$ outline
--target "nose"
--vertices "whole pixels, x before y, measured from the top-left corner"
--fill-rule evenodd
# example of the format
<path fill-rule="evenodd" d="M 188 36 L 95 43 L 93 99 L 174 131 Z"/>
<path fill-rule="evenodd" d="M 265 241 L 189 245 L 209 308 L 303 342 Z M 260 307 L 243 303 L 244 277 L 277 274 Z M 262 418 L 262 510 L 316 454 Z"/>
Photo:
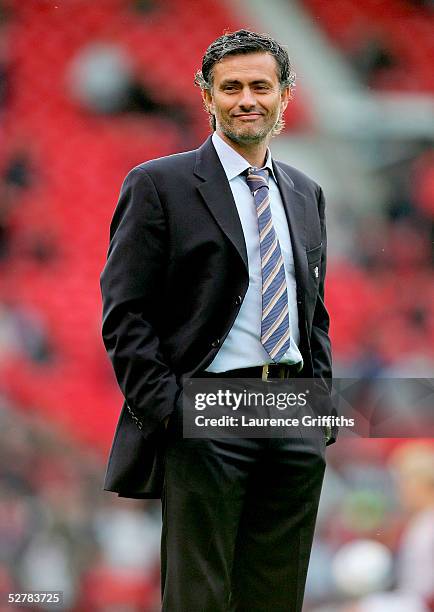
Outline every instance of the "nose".
<path fill-rule="evenodd" d="M 239 106 L 243 108 L 244 109 L 250 109 L 256 105 L 256 100 L 254 95 L 250 87 L 247 86 L 243 88 L 241 97 L 239 101 Z"/>

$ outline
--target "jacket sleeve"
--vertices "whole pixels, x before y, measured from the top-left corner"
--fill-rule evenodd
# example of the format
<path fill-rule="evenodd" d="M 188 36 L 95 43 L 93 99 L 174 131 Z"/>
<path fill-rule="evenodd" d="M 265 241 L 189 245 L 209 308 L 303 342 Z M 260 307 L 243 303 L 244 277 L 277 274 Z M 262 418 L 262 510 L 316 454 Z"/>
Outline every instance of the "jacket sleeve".
<path fill-rule="evenodd" d="M 327 239 L 325 215 L 325 199 L 322 189 L 320 188 L 318 203 L 318 207 L 321 227 L 322 245 L 323 245 L 322 252 L 318 293 L 314 312 L 310 342 L 312 357 L 314 378 L 321 379 L 322 385 L 325 391 L 324 399 L 324 403 L 321 409 L 321 413 L 336 416 L 337 413 L 332 404 L 331 398 L 332 382 L 332 368 L 331 345 L 329 334 L 329 330 L 330 318 L 324 302 L 325 294 L 325 282 L 327 262 Z M 332 443 L 336 440 L 337 432 L 337 427 L 330 427 L 328 433 L 328 444 Z"/>
<path fill-rule="evenodd" d="M 165 216 L 155 185 L 145 170 L 138 167 L 130 172 L 123 183 L 119 199 L 110 228 L 110 242 L 106 264 L 101 275 L 101 287 L 103 302 L 103 317 L 102 334 L 105 346 L 112 363 L 119 386 L 125 398 L 129 413 L 145 436 L 151 434 L 173 410 L 179 391 L 175 376 L 168 365 L 162 352 L 156 326 L 162 303 L 167 256 L 167 230 Z"/>

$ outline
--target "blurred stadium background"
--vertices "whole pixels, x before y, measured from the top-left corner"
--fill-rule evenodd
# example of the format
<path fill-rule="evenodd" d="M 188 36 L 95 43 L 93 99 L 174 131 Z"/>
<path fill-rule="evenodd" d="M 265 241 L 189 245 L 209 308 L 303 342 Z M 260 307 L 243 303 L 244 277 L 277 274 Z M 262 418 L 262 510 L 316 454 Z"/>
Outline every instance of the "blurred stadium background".
<path fill-rule="evenodd" d="M 274 155 L 314 176 L 324 187 L 328 199 L 329 265 L 326 299 L 331 313 L 336 376 L 346 377 L 434 377 L 434 4 L 432 0 L 7 0 L 0 0 L 0 377 L 0 593 L 37 589 L 64 590 L 65 610 L 92 612 L 158 611 L 160 503 L 122 500 L 101 492 L 105 461 L 122 400 L 101 342 L 99 278 L 107 250 L 109 224 L 123 178 L 130 168 L 147 159 L 195 147 L 208 135 L 208 122 L 192 79 L 207 45 L 225 30 L 246 27 L 269 32 L 287 45 L 298 76 L 297 93 L 287 112 L 285 133 L 273 142 Z M 434 452 L 432 440 L 343 438 L 327 451 L 329 460 L 306 593 L 305 612 L 421 612 L 434 609 Z M 0 610 L 10 610 L 2 599 Z"/>

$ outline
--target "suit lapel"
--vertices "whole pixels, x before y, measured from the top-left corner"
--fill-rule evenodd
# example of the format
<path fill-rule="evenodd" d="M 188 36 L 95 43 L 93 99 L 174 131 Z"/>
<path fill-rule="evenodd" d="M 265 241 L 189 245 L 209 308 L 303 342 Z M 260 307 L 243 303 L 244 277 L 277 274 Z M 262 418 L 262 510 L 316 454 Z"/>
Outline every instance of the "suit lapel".
<path fill-rule="evenodd" d="M 242 228 L 230 186 L 220 161 L 212 143 L 210 136 L 197 151 L 195 173 L 204 181 L 198 185 L 198 189 L 215 220 L 223 232 L 233 245 L 244 263 L 246 270 L 248 270 L 247 252 Z M 308 267 L 306 253 L 306 199 L 303 193 L 297 191 L 291 178 L 280 166 L 277 162 L 273 162 L 274 169 L 288 221 L 295 266 L 296 279 L 303 295 L 308 282 Z"/>
<path fill-rule="evenodd" d="M 195 174 L 204 180 L 198 187 L 198 189 L 215 220 L 223 232 L 233 245 L 244 263 L 246 270 L 248 270 L 248 265 L 247 252 L 242 227 L 230 187 L 227 178 L 217 154 L 212 143 L 210 136 L 205 143 L 197 150 Z"/>
<path fill-rule="evenodd" d="M 275 162 L 273 162 L 274 169 L 288 221 L 289 228 L 294 259 L 294 263 L 297 283 L 302 289 L 306 288 L 308 281 L 308 266 L 306 252 L 306 200 L 305 195 L 295 189 L 293 181 L 285 171 Z M 304 289 L 301 293 L 305 295 Z"/>

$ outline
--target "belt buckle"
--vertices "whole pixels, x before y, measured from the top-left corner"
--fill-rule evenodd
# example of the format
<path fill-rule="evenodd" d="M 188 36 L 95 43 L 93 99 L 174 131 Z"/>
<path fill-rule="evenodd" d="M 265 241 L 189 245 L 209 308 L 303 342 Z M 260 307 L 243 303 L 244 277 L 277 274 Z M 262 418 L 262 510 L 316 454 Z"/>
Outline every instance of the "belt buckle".
<path fill-rule="evenodd" d="M 285 368 L 286 368 L 285 364 L 267 364 L 262 367 L 262 381 L 264 381 L 268 382 L 270 379 L 270 365 L 274 366 L 273 367 L 273 368 L 277 368 L 278 374 L 274 376 L 277 379 L 284 379 L 288 377 L 285 374 Z"/>

